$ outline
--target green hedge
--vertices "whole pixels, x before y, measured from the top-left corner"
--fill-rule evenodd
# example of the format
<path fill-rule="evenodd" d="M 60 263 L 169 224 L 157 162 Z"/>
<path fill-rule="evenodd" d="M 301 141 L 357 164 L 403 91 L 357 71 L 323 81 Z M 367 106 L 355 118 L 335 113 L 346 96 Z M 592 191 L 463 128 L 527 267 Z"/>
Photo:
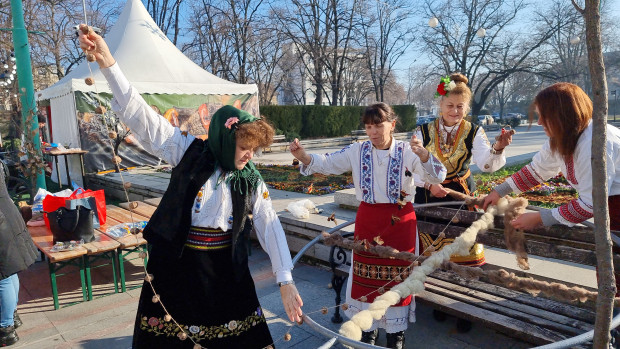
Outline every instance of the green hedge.
<path fill-rule="evenodd" d="M 272 123 L 278 134 L 284 134 L 288 140 L 297 137 L 305 139 L 312 138 L 349 136 L 351 130 L 362 129 L 361 116 L 365 108 L 364 106 L 327 106 L 303 105 L 301 106 L 260 106 L 260 113 Z M 417 111 L 414 105 L 394 105 L 393 109 L 399 117 L 399 122 L 396 127 L 397 132 L 404 132 L 411 131 L 415 128 Z"/>

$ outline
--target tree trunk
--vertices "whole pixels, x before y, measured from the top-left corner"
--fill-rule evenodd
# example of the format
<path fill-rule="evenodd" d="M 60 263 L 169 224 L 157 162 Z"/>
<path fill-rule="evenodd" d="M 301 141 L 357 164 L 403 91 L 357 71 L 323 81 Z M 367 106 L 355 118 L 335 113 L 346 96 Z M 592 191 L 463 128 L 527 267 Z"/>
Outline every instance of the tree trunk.
<path fill-rule="evenodd" d="M 595 226 L 594 231 L 595 237 L 598 274 L 598 290 L 599 296 L 596 303 L 596 318 L 594 332 L 594 348 L 601 349 L 608 348 L 610 337 L 610 330 L 613 300 L 616 291 L 612 258 L 612 243 L 609 228 L 610 221 L 607 203 L 608 199 L 606 168 L 606 120 L 608 108 L 607 91 L 607 86 L 602 48 L 600 20 L 600 0 L 586 0 L 586 5 L 582 13 L 585 17 L 587 46 L 589 67 L 591 78 L 594 110 L 593 115 L 593 134 L 598 136 L 592 138 L 592 183 L 598 183 L 593 189 L 593 201 Z"/>

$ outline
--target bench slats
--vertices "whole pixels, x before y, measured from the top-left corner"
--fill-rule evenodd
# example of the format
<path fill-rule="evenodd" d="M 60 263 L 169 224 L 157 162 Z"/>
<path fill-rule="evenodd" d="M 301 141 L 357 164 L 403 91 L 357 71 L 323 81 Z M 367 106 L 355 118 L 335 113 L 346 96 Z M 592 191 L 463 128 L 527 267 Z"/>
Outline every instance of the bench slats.
<path fill-rule="evenodd" d="M 429 278 L 426 284 L 427 291 L 438 294 L 485 309 L 536 325 L 573 336 L 586 332 L 594 328 L 592 325 L 563 315 L 556 314 L 547 310 L 519 303 L 507 298 L 500 297 L 492 293 L 488 293 L 457 285 L 437 279 Z"/>
<path fill-rule="evenodd" d="M 516 291 L 482 281 L 464 279 L 453 273 L 438 270 L 430 274 L 433 278 L 447 282 L 456 283 L 461 286 L 488 293 L 517 302 L 526 306 L 530 306 L 551 311 L 559 315 L 570 317 L 579 321 L 591 324 L 595 322 L 595 312 L 578 306 L 573 306 L 546 298 L 540 297 L 534 297 L 526 293 Z"/>
<path fill-rule="evenodd" d="M 424 291 L 416 297 L 417 301 L 449 314 L 457 316 L 481 324 L 482 326 L 496 330 L 516 338 L 521 338 L 535 344 L 545 344 L 561 340 L 568 337 L 553 331 L 519 320 L 500 314 L 466 303 L 456 301 L 452 298 L 437 294 L 428 291 Z"/>

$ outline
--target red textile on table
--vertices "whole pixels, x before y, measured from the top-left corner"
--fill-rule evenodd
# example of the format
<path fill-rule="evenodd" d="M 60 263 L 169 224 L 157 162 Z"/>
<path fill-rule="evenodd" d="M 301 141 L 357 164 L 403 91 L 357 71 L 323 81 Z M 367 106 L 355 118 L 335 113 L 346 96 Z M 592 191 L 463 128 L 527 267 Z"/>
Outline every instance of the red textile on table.
<path fill-rule="evenodd" d="M 375 244 L 374 238 L 379 236 L 383 242 L 383 246 L 389 246 L 401 251 L 416 253 L 417 231 L 417 219 L 412 204 L 408 203 L 400 209 L 398 204 L 383 203 L 379 204 L 370 204 L 362 202 L 357 212 L 354 238 L 358 240 L 367 240 L 370 244 Z M 382 258 L 370 253 L 353 253 L 353 268 L 351 297 L 358 300 L 363 296 L 367 296 L 365 302 L 371 303 L 379 294 L 378 289 L 382 286 L 386 292 L 400 282 L 393 280 L 399 274 L 402 280 L 406 279 L 411 271 L 410 262 L 392 259 Z M 400 300 L 395 306 L 405 306 L 411 303 L 412 295 Z"/>

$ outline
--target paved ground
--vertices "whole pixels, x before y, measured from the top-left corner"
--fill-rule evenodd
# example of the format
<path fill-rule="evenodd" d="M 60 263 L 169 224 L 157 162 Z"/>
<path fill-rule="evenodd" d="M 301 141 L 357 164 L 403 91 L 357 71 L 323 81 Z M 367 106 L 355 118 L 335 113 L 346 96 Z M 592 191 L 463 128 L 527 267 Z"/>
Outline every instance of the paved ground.
<path fill-rule="evenodd" d="M 139 288 L 124 293 L 114 294 L 111 279 L 111 267 L 106 265 L 93 271 L 94 292 L 96 299 L 82 303 L 78 276 L 75 271 L 58 279 L 62 309 L 53 310 L 46 262 L 38 262 L 20 275 L 21 284 L 19 312 L 25 325 L 17 330 L 21 340 L 14 348 L 130 348 Z M 527 344 L 494 332 L 475 324 L 471 332 L 464 334 L 456 333 L 455 319 L 449 318 L 446 322 L 438 323 L 432 319 L 432 311 L 427 307 L 419 305 L 417 311 L 417 322 L 411 325 L 407 333 L 407 348 L 525 348 Z M 258 246 L 254 246 L 250 264 L 259 297 L 268 319 L 270 328 L 277 348 L 317 348 L 328 339 L 317 334 L 306 325 L 293 325 L 283 317 L 284 313 L 279 297 L 279 291 L 271 272 L 268 256 Z M 331 276 L 330 272 L 323 267 L 304 264 L 298 264 L 293 273 L 305 303 L 304 311 L 322 325 L 335 331 L 339 326 L 330 322 L 332 308 L 327 316 L 320 313 L 321 306 L 333 306 L 334 293 L 328 286 Z M 543 141 L 544 135 L 539 127 L 528 130 L 520 126 L 514 144 L 506 150 L 511 162 L 525 162 Z M 563 273 L 567 279 L 583 279 L 584 286 L 593 286 L 594 274 L 592 269 L 531 259 L 534 270 L 542 275 L 547 274 L 557 276 Z M 311 197 L 324 212 L 337 212 L 338 219 L 353 219 L 355 212 L 336 208 L 332 196 Z M 271 194 L 275 209 L 281 214 L 290 201 L 308 197 L 303 194 L 273 190 Z M 129 287 L 140 286 L 143 275 L 143 265 L 137 260 L 127 265 L 127 278 Z M 514 257 L 504 251 L 487 249 L 487 259 L 495 264 L 514 265 Z M 287 163 L 292 159 L 289 153 L 271 153 L 258 158 L 256 162 Z M 288 330 L 292 335 L 291 341 L 285 342 L 281 339 Z M 137 174 L 129 180 L 137 183 L 141 175 Z M 152 185 L 166 185 L 165 181 L 155 182 L 151 180 Z M 385 343 L 382 335 L 379 344 Z"/>

